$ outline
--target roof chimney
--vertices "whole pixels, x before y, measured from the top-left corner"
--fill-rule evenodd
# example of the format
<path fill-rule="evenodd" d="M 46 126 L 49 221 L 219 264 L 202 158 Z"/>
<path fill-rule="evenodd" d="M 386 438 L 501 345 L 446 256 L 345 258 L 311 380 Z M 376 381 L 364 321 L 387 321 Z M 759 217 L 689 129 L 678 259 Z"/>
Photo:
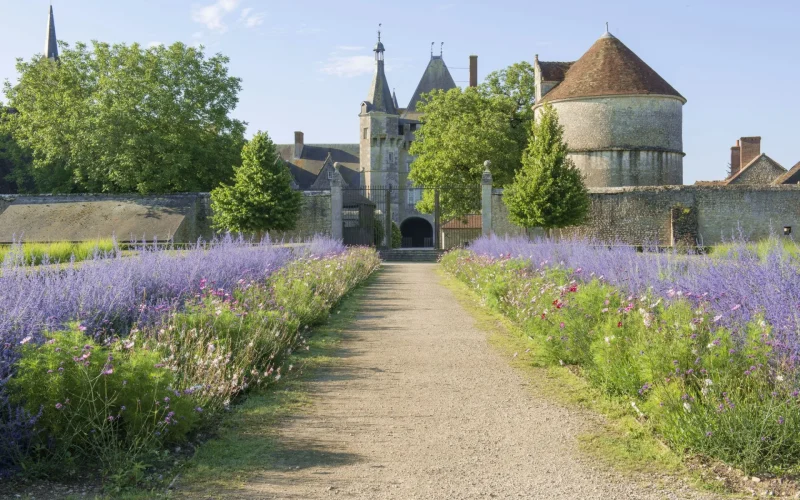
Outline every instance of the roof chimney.
<path fill-rule="evenodd" d="M 731 147 L 730 177 L 737 174 L 741 167 L 741 153 L 740 142 L 738 139 L 735 146 Z"/>
<path fill-rule="evenodd" d="M 740 166 L 739 171 L 745 167 L 753 160 L 761 154 L 761 136 L 756 136 L 754 137 L 742 137 L 740 140 L 741 151 Z"/>
<path fill-rule="evenodd" d="M 294 134 L 295 138 L 294 145 L 294 158 L 297 159 L 301 158 L 303 148 L 304 144 L 304 135 L 302 131 L 295 131 Z"/>
<path fill-rule="evenodd" d="M 477 87 L 478 83 L 478 67 L 477 69 L 478 61 L 478 55 L 471 55 L 469 58 L 469 87 Z"/>

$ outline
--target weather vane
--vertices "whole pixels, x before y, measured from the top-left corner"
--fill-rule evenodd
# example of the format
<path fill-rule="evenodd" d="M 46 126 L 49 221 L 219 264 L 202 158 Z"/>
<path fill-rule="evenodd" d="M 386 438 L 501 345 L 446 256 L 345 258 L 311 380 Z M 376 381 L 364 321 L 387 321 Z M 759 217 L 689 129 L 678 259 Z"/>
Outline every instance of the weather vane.
<path fill-rule="evenodd" d="M 380 43 L 381 39 L 381 31 L 382 23 L 379 23 L 379 29 L 377 33 L 378 33 L 378 40 Z"/>
<path fill-rule="evenodd" d="M 440 57 L 444 56 L 443 55 L 443 48 L 444 42 L 441 42 L 440 47 Z"/>
<path fill-rule="evenodd" d="M 433 49 L 435 42 L 431 42 L 431 56 L 433 56 Z"/>
<path fill-rule="evenodd" d="M 606 24 L 606 32 L 609 32 L 609 24 L 608 22 L 604 23 Z"/>

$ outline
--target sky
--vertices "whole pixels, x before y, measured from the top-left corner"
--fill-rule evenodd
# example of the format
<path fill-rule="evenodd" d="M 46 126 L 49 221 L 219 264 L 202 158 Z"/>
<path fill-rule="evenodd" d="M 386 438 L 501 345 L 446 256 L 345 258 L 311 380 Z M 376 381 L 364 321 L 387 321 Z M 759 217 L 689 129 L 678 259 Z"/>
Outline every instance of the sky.
<path fill-rule="evenodd" d="M 535 54 L 542 60 L 575 61 L 604 33 L 606 21 L 613 33 L 689 100 L 683 108 L 684 183 L 724 178 L 730 158 L 730 148 L 740 136 L 761 135 L 763 151 L 787 169 L 800 160 L 800 40 L 796 31 L 800 1 L 679 0 L 671 2 L 590 0 L 546 2 L 523 0 L 465 1 L 441 0 L 391 2 L 370 0 L 198 0 L 53 0 L 58 39 L 70 43 L 97 40 L 114 43 L 169 44 L 178 41 L 206 46 L 206 51 L 230 56 L 229 74 L 242 78 L 242 89 L 234 117 L 248 122 L 248 135 L 264 129 L 278 143 L 292 143 L 294 130 L 304 131 L 306 143 L 358 143 L 360 103 L 366 98 L 374 67 L 372 49 L 381 23 L 389 85 L 396 90 L 400 106 L 405 108 L 430 58 L 430 43 L 443 44 L 443 57 L 458 85 L 467 86 L 469 54 L 479 55 L 479 78 L 521 60 L 532 61 Z M 29 59 L 44 50 L 48 0 L 0 0 L 0 81 L 16 82 L 15 58 Z"/>

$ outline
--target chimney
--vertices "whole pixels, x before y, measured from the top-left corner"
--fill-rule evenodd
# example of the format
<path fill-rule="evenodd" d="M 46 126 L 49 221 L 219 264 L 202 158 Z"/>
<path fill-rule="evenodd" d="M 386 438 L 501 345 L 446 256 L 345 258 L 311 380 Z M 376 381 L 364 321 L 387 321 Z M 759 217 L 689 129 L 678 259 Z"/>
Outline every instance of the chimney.
<path fill-rule="evenodd" d="M 741 167 L 741 153 L 740 142 L 738 139 L 735 146 L 731 147 L 730 177 L 737 174 Z"/>
<path fill-rule="evenodd" d="M 755 136 L 757 137 L 742 137 L 740 140 L 741 153 L 740 162 L 740 170 L 747 166 L 750 162 L 761 154 L 761 137 Z"/>
<path fill-rule="evenodd" d="M 477 87 L 478 83 L 478 70 L 477 66 L 478 62 L 478 55 L 471 55 L 469 58 L 469 87 Z"/>
<path fill-rule="evenodd" d="M 294 136 L 295 134 L 294 149 L 294 158 L 297 159 L 301 158 L 301 156 L 304 144 L 304 135 L 302 131 L 295 131 Z"/>

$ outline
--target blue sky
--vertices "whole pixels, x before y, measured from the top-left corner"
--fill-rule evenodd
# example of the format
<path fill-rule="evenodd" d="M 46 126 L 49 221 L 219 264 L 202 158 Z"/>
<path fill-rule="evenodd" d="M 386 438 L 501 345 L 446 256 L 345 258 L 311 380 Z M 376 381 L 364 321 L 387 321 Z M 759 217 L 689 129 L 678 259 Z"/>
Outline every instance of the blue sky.
<path fill-rule="evenodd" d="M 384 1 L 140 0 L 123 2 L 103 0 L 53 0 L 58 38 L 68 42 L 96 40 L 131 43 L 203 43 L 209 52 L 221 52 L 231 57 L 230 72 L 244 80 L 236 117 L 249 122 L 248 133 L 266 129 L 277 142 L 292 142 L 294 130 L 304 130 L 307 143 L 357 142 L 359 104 L 366 96 L 372 72 L 372 53 L 378 22 L 383 24 L 389 84 L 396 89 L 400 105 L 405 107 L 428 61 L 431 42 L 444 42 L 444 57 L 456 81 L 466 85 L 469 54 L 479 54 L 479 76 L 539 54 L 541 60 L 575 60 L 581 56 L 603 32 L 607 20 L 612 32 L 688 99 L 684 112 L 684 182 L 723 178 L 731 147 L 739 136 L 762 135 L 762 150 L 788 169 L 800 160 L 800 38 L 797 34 L 800 1 L 715 1 L 635 2 L 587 0 L 533 3 L 527 0 L 462 1 L 443 0 L 388 2 Z M 39 0 L 0 0 L 0 80 L 15 79 L 14 58 L 29 58 L 44 47 L 48 2 Z"/>

